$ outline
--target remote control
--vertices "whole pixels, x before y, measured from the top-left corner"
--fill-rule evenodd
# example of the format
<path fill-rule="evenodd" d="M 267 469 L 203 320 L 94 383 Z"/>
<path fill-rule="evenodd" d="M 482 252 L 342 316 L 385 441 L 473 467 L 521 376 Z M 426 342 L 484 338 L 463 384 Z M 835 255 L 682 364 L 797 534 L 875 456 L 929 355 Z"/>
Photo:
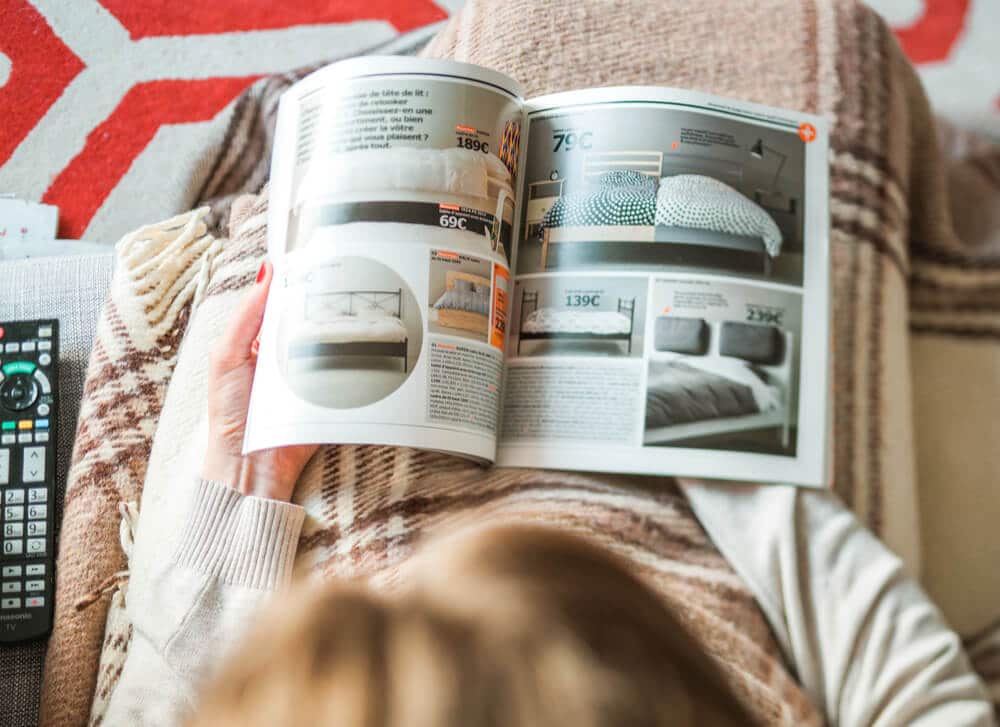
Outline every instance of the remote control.
<path fill-rule="evenodd" d="M 57 395 L 58 377 L 58 320 L 0 323 L 0 501 L 0 642 L 17 642 L 45 635 L 51 629 L 54 589 L 54 551 Z"/>

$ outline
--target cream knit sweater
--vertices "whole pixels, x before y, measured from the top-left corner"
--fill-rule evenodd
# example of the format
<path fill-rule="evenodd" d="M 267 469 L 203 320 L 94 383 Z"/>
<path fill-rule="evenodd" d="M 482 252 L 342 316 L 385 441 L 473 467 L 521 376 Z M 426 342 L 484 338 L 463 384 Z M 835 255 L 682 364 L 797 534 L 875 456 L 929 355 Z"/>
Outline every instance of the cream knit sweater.
<path fill-rule="evenodd" d="M 970 668 L 959 639 L 894 556 L 828 493 L 781 486 L 753 487 L 689 482 L 682 485 L 702 524 L 753 591 L 769 621 L 789 665 L 832 726 L 993 726 L 992 708 L 982 684 Z M 198 687 L 241 633 L 262 601 L 288 583 L 304 513 L 297 505 L 244 496 L 220 483 L 197 480 L 177 492 L 187 500 L 175 525 L 181 534 L 175 550 L 144 572 L 133 572 L 126 605 L 135 630 L 123 673 L 111 699 L 104 725 L 176 725 L 197 708 Z"/>

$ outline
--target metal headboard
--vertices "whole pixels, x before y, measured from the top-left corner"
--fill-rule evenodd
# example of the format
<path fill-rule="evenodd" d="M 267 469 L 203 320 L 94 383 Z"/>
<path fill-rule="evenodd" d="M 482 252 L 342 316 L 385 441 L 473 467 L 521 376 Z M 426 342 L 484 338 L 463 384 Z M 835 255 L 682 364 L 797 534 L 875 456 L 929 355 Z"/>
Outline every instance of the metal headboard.
<path fill-rule="evenodd" d="M 305 308 L 310 298 L 328 298 L 347 297 L 347 315 L 355 315 L 355 301 L 365 303 L 368 307 L 377 308 L 401 319 L 402 293 L 402 288 L 395 290 L 371 290 L 339 291 L 324 293 L 310 293 L 305 296 L 303 315 L 307 316 L 308 312 Z"/>

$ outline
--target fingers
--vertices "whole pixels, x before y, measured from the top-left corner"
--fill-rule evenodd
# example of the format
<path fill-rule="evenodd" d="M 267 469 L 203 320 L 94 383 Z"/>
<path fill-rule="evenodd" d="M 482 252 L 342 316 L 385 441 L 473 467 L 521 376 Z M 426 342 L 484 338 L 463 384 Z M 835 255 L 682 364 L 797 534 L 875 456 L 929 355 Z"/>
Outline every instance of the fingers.
<path fill-rule="evenodd" d="M 233 315 L 226 330 L 217 342 L 214 357 L 220 364 L 227 368 L 242 364 L 256 354 L 255 343 L 262 323 L 267 296 L 273 275 L 273 267 L 269 261 L 263 261 L 255 282 Z"/>

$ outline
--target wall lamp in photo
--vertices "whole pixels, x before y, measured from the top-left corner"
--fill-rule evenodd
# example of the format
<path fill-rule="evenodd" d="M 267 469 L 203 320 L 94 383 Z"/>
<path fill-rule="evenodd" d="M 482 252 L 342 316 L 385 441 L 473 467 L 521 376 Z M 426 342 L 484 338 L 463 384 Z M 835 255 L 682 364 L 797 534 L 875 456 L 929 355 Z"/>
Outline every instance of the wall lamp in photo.
<path fill-rule="evenodd" d="M 764 143 L 763 139 L 758 138 L 754 144 L 750 146 L 749 151 L 750 156 L 758 160 L 779 159 L 770 183 L 769 187 L 756 189 L 754 193 L 755 201 L 766 207 L 790 212 L 794 212 L 796 200 L 781 193 L 778 188 L 778 183 L 787 159 L 787 155 Z"/>

